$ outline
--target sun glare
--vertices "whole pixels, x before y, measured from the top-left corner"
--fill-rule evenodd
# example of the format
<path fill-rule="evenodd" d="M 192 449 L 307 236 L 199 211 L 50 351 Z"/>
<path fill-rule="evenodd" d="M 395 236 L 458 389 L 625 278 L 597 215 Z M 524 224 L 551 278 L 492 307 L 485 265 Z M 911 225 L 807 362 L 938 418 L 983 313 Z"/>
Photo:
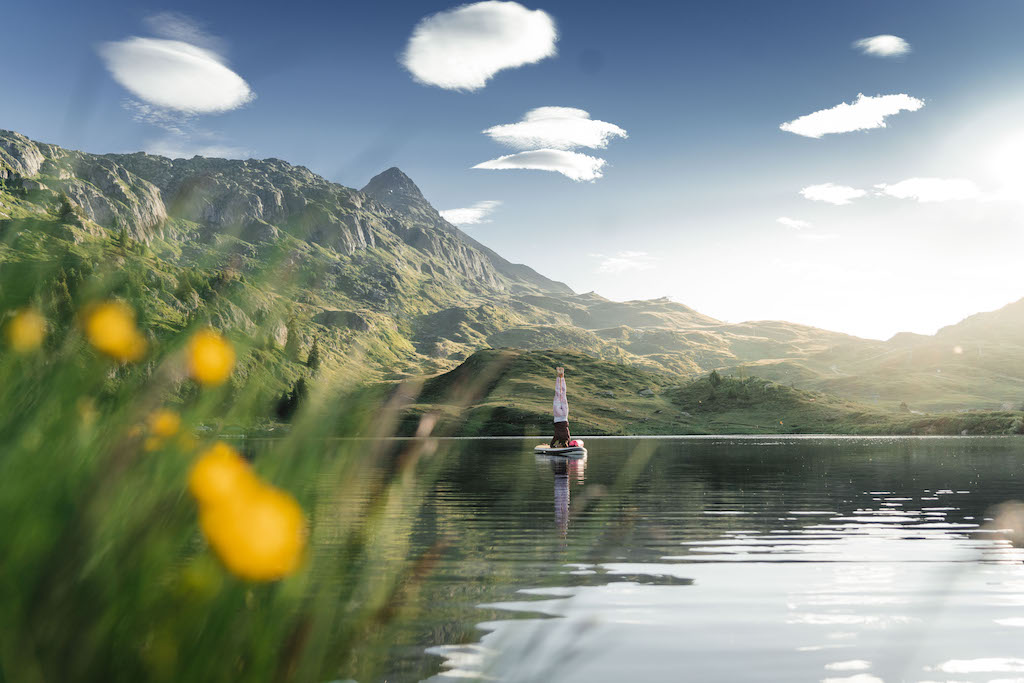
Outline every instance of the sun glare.
<path fill-rule="evenodd" d="M 988 159 L 988 170 L 999 192 L 1003 195 L 1011 194 L 1018 195 L 1024 195 L 1024 129 L 1002 139 L 998 144 L 991 149 Z"/>

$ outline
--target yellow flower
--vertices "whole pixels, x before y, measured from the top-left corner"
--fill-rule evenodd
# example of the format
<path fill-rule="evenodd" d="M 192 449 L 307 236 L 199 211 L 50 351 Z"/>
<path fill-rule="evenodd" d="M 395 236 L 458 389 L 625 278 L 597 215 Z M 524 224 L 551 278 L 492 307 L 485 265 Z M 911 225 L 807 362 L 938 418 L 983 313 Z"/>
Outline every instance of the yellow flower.
<path fill-rule="evenodd" d="M 211 329 L 198 331 L 190 341 L 187 352 L 190 375 L 202 384 L 209 385 L 218 385 L 226 381 L 233 368 L 236 356 L 233 347 L 223 336 Z"/>
<path fill-rule="evenodd" d="M 137 328 L 134 311 L 124 303 L 116 301 L 108 301 L 94 307 L 86 316 L 85 327 L 86 335 L 92 345 L 100 351 L 116 359 L 123 361 L 134 361 L 140 359 L 146 351 L 147 342 Z"/>
<path fill-rule="evenodd" d="M 156 451 L 163 447 L 163 441 L 161 438 L 154 436 L 149 436 L 144 440 L 143 445 L 144 450 L 148 452 Z"/>
<path fill-rule="evenodd" d="M 305 544 L 305 523 L 301 508 L 291 495 L 262 482 L 236 450 L 219 441 L 201 455 L 189 474 L 189 488 L 200 505 L 200 527 L 214 551 L 228 569 L 241 578 L 256 581 L 266 581 L 279 579 L 295 571 L 301 562 Z"/>
<path fill-rule="evenodd" d="M 156 411 L 150 415 L 149 420 L 150 429 L 153 435 L 160 438 L 167 438 L 172 436 L 177 433 L 180 428 L 181 420 L 179 415 L 173 411 L 165 408 Z"/>
<path fill-rule="evenodd" d="M 235 449 L 222 442 L 218 442 L 201 454 L 190 471 L 188 481 L 190 491 L 201 505 L 210 506 L 241 497 L 260 483 L 249 465 Z"/>
<path fill-rule="evenodd" d="M 14 351 L 21 352 L 31 351 L 39 347 L 42 343 L 46 333 L 47 325 L 45 318 L 35 310 L 26 308 L 16 313 L 7 326 L 7 336 L 9 344 Z"/>
<path fill-rule="evenodd" d="M 292 496 L 271 486 L 261 483 L 233 499 L 210 505 L 203 505 L 200 510 L 200 526 L 206 538 L 223 563 L 231 572 L 244 579 L 256 581 L 276 580 L 293 573 L 300 565 L 305 544 L 305 525 L 301 508 Z"/>

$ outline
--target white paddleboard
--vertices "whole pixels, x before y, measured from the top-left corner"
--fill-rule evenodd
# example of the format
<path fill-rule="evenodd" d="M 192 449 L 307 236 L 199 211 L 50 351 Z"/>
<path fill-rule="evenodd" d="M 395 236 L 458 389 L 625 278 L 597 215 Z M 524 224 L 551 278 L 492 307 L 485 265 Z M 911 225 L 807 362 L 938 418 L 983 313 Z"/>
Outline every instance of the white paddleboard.
<path fill-rule="evenodd" d="M 552 456 L 560 456 L 578 459 L 583 458 L 587 456 L 587 449 L 581 446 L 562 448 L 550 448 L 545 445 L 538 445 L 535 449 L 536 454 Z"/>

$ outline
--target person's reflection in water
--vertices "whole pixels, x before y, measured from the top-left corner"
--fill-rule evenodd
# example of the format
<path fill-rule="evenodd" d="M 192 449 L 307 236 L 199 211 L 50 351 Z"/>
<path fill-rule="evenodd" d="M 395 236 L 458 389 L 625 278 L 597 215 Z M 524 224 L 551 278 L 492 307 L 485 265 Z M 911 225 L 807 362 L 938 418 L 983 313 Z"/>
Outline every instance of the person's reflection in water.
<path fill-rule="evenodd" d="M 585 459 L 573 459 L 558 457 L 554 457 L 549 460 L 554 476 L 554 493 L 555 515 L 556 524 L 562 536 L 567 537 L 569 521 L 570 493 L 570 477 L 575 478 L 577 485 L 583 485 L 585 478 Z"/>

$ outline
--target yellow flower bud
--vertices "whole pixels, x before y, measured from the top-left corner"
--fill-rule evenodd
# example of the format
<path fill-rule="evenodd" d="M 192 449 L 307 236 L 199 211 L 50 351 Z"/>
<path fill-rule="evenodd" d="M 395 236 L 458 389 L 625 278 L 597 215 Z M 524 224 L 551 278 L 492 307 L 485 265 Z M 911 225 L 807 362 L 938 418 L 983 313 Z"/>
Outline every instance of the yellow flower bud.
<path fill-rule="evenodd" d="M 130 307 L 120 301 L 108 301 L 93 307 L 86 317 L 85 326 L 86 335 L 92 345 L 100 351 L 118 360 L 125 361 L 134 361 L 140 359 L 146 351 L 147 342 L 136 326 L 136 320 L 134 312 Z"/>
<path fill-rule="evenodd" d="M 254 581 L 269 581 L 282 578 L 294 572 L 300 565 L 305 544 L 305 525 L 301 508 L 292 496 L 271 486 L 260 484 L 236 498 L 219 504 L 200 507 L 200 527 L 211 546 L 228 569 L 241 578 Z"/>
<path fill-rule="evenodd" d="M 46 319 L 36 311 L 28 308 L 17 312 L 8 323 L 6 331 L 9 345 L 14 351 L 21 352 L 32 351 L 41 345 L 45 337 L 47 326 Z"/>
<path fill-rule="evenodd" d="M 190 491 L 201 505 L 212 505 L 231 500 L 245 494 L 250 489 L 259 484 L 257 477 L 249 465 L 234 448 L 222 442 L 218 442 L 200 455 L 190 472 L 188 482 Z"/>
<path fill-rule="evenodd" d="M 229 341 L 212 329 L 208 329 L 197 332 L 190 341 L 187 351 L 189 370 L 190 375 L 199 382 L 206 385 L 219 385 L 225 382 L 232 371 L 235 361 L 235 352 Z"/>
<path fill-rule="evenodd" d="M 180 428 L 181 420 L 178 414 L 168 409 L 159 409 L 150 415 L 149 419 L 149 423 L 152 434 L 157 437 L 164 438 L 170 437 L 177 433 Z"/>

